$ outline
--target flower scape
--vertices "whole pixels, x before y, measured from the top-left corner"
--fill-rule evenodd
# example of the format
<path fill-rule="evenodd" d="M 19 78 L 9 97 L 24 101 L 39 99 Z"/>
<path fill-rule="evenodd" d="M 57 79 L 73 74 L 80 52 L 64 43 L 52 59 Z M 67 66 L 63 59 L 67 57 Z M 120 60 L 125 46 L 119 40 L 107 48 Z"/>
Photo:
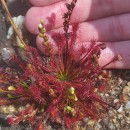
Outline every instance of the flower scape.
<path fill-rule="evenodd" d="M 103 70 L 106 65 L 102 67 L 99 66 L 98 61 L 102 49 L 106 49 L 104 44 L 96 44 L 96 40 L 92 40 L 86 47 L 82 46 L 80 50 L 80 56 L 77 58 L 75 58 L 75 54 L 79 52 L 75 52 L 75 47 L 79 25 L 78 23 L 72 24 L 72 29 L 73 30 L 69 31 L 69 27 L 71 16 L 73 10 L 76 5 L 77 0 L 73 0 L 70 4 L 66 4 L 66 5 L 68 11 L 63 15 L 64 22 L 63 23 L 63 33 L 56 33 L 52 34 L 52 38 L 53 38 L 57 47 L 57 52 L 55 55 L 54 49 L 50 42 L 45 29 L 43 20 L 41 20 L 39 26 L 38 26 L 40 34 L 39 35 L 43 40 L 43 45 L 45 49 L 47 56 L 41 57 L 36 48 L 25 44 L 20 44 L 23 49 L 26 57 L 24 60 L 17 55 L 13 56 L 12 59 L 16 67 L 14 68 L 4 68 L 0 69 L 0 105 L 19 104 L 29 104 L 28 107 L 18 114 L 14 116 L 8 116 L 6 121 L 10 124 L 16 124 L 27 121 L 37 130 L 42 130 L 46 129 L 47 122 L 53 122 L 58 123 L 65 126 L 66 129 L 71 128 L 78 121 L 82 121 L 85 117 L 89 117 L 92 119 L 97 120 L 101 118 L 102 113 L 106 112 L 107 108 L 111 106 L 104 101 L 98 93 L 104 90 L 105 87 L 108 87 L 109 74 Z"/>

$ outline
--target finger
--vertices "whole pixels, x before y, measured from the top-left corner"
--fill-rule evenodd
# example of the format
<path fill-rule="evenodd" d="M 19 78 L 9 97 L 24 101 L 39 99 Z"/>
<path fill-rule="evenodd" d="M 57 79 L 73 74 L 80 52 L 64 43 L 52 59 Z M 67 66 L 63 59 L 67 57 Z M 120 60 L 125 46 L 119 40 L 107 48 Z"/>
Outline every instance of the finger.
<path fill-rule="evenodd" d="M 79 42 L 90 41 L 93 39 L 96 39 L 96 41 L 113 42 L 121 41 L 130 40 L 130 14 L 123 14 L 125 15 L 114 16 L 102 19 L 92 21 L 88 22 L 84 22 L 79 25 L 79 30 L 78 28 L 77 34 L 79 41 Z M 48 32 L 51 36 L 54 32 L 63 32 L 63 29 L 61 28 L 57 29 L 55 29 Z"/>
<path fill-rule="evenodd" d="M 83 41 L 91 41 L 93 38 L 97 40 L 98 41 L 113 42 L 118 41 L 130 40 L 130 12 L 129 14 L 119 15 L 109 17 L 101 19 L 88 22 L 84 22 L 80 24 L 78 33 L 78 37 L 80 37 L 80 40 Z"/>
<path fill-rule="evenodd" d="M 103 66 L 109 62 L 115 57 L 118 55 L 120 55 L 122 58 L 122 60 L 117 61 L 113 62 L 105 68 L 109 68 L 124 69 L 130 69 L 130 50 L 129 52 L 130 48 L 130 41 L 122 41 L 120 42 L 105 43 L 106 45 L 106 49 L 102 50 L 99 60 L 99 65 L 102 66 Z M 40 43 L 38 40 L 37 45 L 38 49 L 39 48 L 40 51 L 44 53 L 44 48 L 42 44 L 42 39 Z M 57 49 L 56 46 L 53 44 L 54 50 L 56 53 Z M 77 47 L 78 49 L 80 48 L 78 47 Z M 77 57 L 79 57 L 78 55 Z"/>
<path fill-rule="evenodd" d="M 123 13 L 127 13 L 130 12 L 130 0 L 123 0 L 125 1 L 119 0 L 114 0 L 110 2 L 102 0 L 98 1 L 88 0 L 79 0 L 76 5 L 75 9 L 74 9 L 71 21 L 76 21 L 81 22 L 85 21 L 92 20 L 96 19 L 110 16 Z M 61 27 L 63 22 L 62 15 L 66 11 L 65 2 L 67 1 L 60 1 L 62 2 L 58 2 L 58 3 L 43 7 L 33 7 L 28 11 L 26 16 L 25 23 L 29 31 L 37 35 L 38 31 L 37 27 L 41 18 L 45 19 L 45 23 L 46 25 L 50 24 L 49 21 L 53 21 L 54 23 L 52 27 L 51 25 L 49 29 L 53 29 L 56 28 Z M 82 11 L 82 16 L 81 14 Z M 67 0 L 69 1 L 71 0 Z"/>
<path fill-rule="evenodd" d="M 106 67 L 109 68 L 124 69 L 130 69 L 130 50 L 129 52 L 130 48 L 130 41 L 120 41 L 122 42 L 107 43 L 106 44 L 107 48 L 103 50 L 102 51 L 101 55 L 100 56 L 99 62 L 100 66 L 103 66 L 114 58 L 115 56 L 120 55 L 122 58 L 122 60 L 120 60 L 113 62 L 109 65 Z"/>
<path fill-rule="evenodd" d="M 43 6 L 52 4 L 63 0 L 29 0 L 30 2 L 31 3 L 36 6 Z"/>

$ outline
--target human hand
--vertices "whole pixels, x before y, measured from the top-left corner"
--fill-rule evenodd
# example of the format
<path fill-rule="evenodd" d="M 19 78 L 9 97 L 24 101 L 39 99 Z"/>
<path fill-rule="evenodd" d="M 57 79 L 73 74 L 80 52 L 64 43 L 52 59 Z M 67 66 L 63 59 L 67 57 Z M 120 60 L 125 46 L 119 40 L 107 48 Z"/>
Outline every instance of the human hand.
<path fill-rule="evenodd" d="M 130 68 L 130 0 L 106 0 L 108 1 L 102 0 L 78 0 L 72 16 L 71 22 L 78 21 L 80 24 L 80 38 L 81 42 L 85 41 L 87 42 L 91 41 L 91 39 L 95 38 L 97 42 L 105 42 L 107 46 L 107 48 L 106 49 L 102 51 L 99 61 L 99 65 L 103 65 L 110 61 L 113 57 L 119 54 L 120 54 L 123 59 L 120 61 L 113 62 L 113 63 L 109 65 L 109 68 L 122 68 L 127 69 L 125 68 Z M 48 23 L 48 18 L 53 14 L 55 14 L 55 24 L 47 29 L 48 32 L 54 31 L 62 27 L 63 19 L 62 20 L 62 15 L 66 10 L 64 3 L 68 3 L 72 0 L 30 0 L 30 1 L 34 6 L 27 12 L 25 22 L 27 28 L 30 32 L 34 34 L 38 34 L 38 25 L 42 17 L 45 21 L 46 26 Z M 42 51 L 41 39 L 38 36 L 37 41 L 38 48 Z"/>

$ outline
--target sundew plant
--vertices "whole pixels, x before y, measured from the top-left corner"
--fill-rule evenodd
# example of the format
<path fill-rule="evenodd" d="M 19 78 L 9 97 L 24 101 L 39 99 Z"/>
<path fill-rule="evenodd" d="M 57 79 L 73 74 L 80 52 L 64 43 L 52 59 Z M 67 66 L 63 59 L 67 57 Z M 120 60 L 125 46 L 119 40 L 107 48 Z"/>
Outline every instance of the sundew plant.
<path fill-rule="evenodd" d="M 10 124 L 17 124 L 23 121 L 29 122 L 35 130 L 42 130 L 46 129 L 47 122 L 51 122 L 58 123 L 62 125 L 64 124 L 66 128 L 71 128 L 76 122 L 81 121 L 86 117 L 90 117 L 92 119 L 97 120 L 102 117 L 100 112 L 105 112 L 110 105 L 105 102 L 98 93 L 104 90 L 105 87 L 108 87 L 108 73 L 105 71 L 103 71 L 104 67 L 100 67 L 98 63 L 98 58 L 99 60 L 101 50 L 106 48 L 104 44 L 96 44 L 96 40 L 93 40 L 85 46 L 81 46 L 80 52 L 80 56 L 77 58 L 75 58 L 75 54 L 79 52 L 75 52 L 75 48 L 79 24 L 77 23 L 72 24 L 72 30 L 70 31 L 69 27 L 71 16 L 73 10 L 76 5 L 77 0 L 73 0 L 70 4 L 66 3 L 67 12 L 62 15 L 64 20 L 63 25 L 63 32 L 53 33 L 52 36 L 57 47 L 57 53 L 55 53 L 54 49 L 46 33 L 44 23 L 42 19 L 38 25 L 39 31 L 39 35 L 43 40 L 43 45 L 45 49 L 47 56 L 42 57 L 34 47 L 21 43 L 22 48 L 26 57 L 24 60 L 17 55 L 15 55 L 11 58 L 16 67 L 17 68 L 4 68 L 0 69 L 0 105 L 6 105 L 13 104 L 15 105 L 20 104 L 29 105 L 22 112 L 16 115 L 8 116 L 6 121 Z"/>

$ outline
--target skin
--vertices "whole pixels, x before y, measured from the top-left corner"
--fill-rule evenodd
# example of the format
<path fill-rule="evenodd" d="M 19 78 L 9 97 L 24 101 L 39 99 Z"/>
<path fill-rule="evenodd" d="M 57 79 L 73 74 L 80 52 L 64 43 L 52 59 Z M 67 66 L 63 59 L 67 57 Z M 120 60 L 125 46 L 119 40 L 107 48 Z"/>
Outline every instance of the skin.
<path fill-rule="evenodd" d="M 119 54 L 122 58 L 122 60 L 117 61 L 110 64 L 107 68 L 126 69 L 130 69 L 130 0 L 78 0 L 71 19 L 71 23 L 75 22 L 75 21 L 80 23 L 80 28 L 79 26 L 80 34 L 79 32 L 80 38 L 79 43 L 92 41 L 90 40 L 94 39 L 98 42 L 102 42 L 106 43 L 107 47 L 106 49 L 102 51 L 99 61 L 99 64 L 102 66 L 110 61 L 111 59 Z M 30 0 L 30 2 L 34 5 L 28 11 L 26 15 L 25 22 L 27 29 L 32 33 L 37 35 L 38 31 L 37 27 L 41 18 L 43 18 L 46 26 L 48 23 L 48 17 L 52 16 L 53 17 L 54 15 L 54 22 L 55 22 L 54 26 L 50 26 L 47 30 L 48 34 L 49 34 L 53 31 L 58 31 L 61 29 L 63 21 L 62 16 L 63 13 L 66 12 L 66 8 L 63 3 L 67 3 L 72 1 L 70 0 Z M 38 36 L 37 39 L 37 44 L 38 48 L 42 51 L 44 51 L 43 47 L 41 45 L 41 40 Z"/>

